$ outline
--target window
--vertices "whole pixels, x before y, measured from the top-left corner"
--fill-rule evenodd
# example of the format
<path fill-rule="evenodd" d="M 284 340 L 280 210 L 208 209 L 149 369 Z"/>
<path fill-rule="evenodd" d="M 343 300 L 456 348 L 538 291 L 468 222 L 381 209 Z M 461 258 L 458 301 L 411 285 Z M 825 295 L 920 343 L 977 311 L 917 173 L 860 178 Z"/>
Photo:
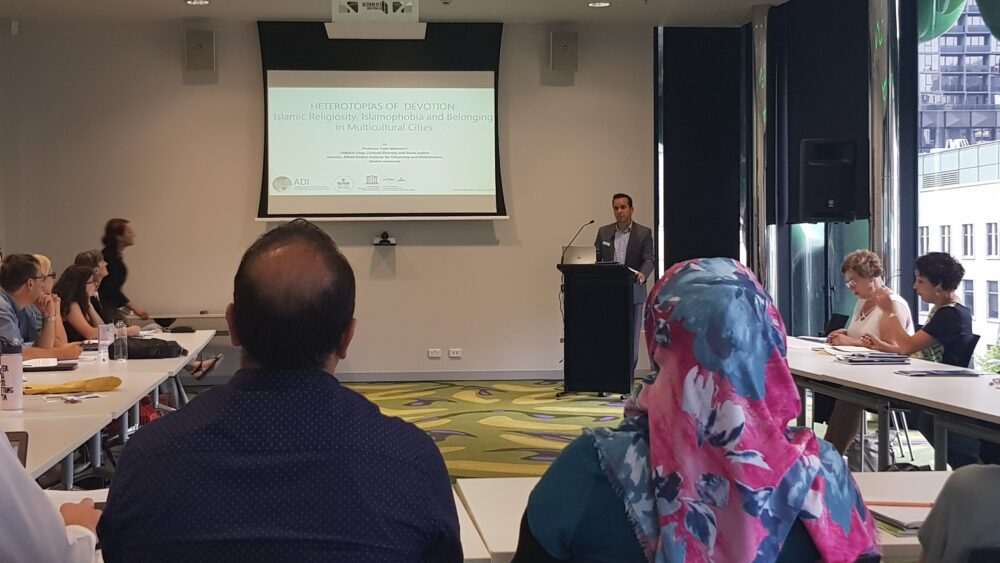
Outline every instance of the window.
<path fill-rule="evenodd" d="M 967 15 L 966 18 L 965 25 L 973 25 L 980 26 L 985 25 L 982 17 L 977 15 Z"/>
<path fill-rule="evenodd" d="M 966 37 L 966 45 L 972 45 L 981 46 L 986 45 L 986 36 L 980 35 L 970 35 Z"/>
<path fill-rule="evenodd" d="M 986 282 L 986 300 L 989 310 L 987 313 L 987 317 L 994 320 L 1000 319 L 1000 283 L 996 282 Z"/>
<path fill-rule="evenodd" d="M 951 230 L 950 225 L 944 225 L 940 227 L 941 251 L 947 253 L 951 254 Z"/>
<path fill-rule="evenodd" d="M 957 36 L 949 35 L 947 36 L 943 36 L 939 38 L 940 45 L 945 46 L 956 46 L 960 45 L 959 39 Z"/>
<path fill-rule="evenodd" d="M 988 318 L 995 320 L 1000 318 L 1000 307 L 998 307 L 998 295 L 1000 295 L 1000 291 L 997 290 L 1000 285 L 997 281 L 988 281 Z"/>
<path fill-rule="evenodd" d="M 962 284 L 963 292 L 963 302 L 973 316 L 975 316 L 974 299 L 974 282 L 971 280 L 963 280 Z"/>
<path fill-rule="evenodd" d="M 996 257 L 1000 256 L 1000 238 L 998 238 L 998 223 L 988 223 L 986 233 L 987 255 L 989 257 Z"/>
<path fill-rule="evenodd" d="M 929 304 L 924 301 L 923 300 L 918 298 L 919 304 L 919 308 L 920 312 L 929 312 L 930 308 Z"/>
<path fill-rule="evenodd" d="M 929 227 L 919 227 L 919 236 L 918 242 L 919 248 L 919 255 L 925 255 L 929 250 Z"/>
<path fill-rule="evenodd" d="M 963 241 L 962 244 L 963 251 L 962 255 L 965 257 L 970 257 L 974 256 L 974 233 L 972 224 L 962 224 Z"/>

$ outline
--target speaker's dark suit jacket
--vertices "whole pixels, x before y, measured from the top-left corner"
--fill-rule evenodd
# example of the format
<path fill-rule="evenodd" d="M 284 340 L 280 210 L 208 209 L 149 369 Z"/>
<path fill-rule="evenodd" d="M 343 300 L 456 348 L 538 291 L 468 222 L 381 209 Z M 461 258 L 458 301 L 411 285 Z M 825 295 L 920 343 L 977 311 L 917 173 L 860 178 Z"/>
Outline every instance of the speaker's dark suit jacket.
<path fill-rule="evenodd" d="M 633 221 L 629 238 L 626 248 L 624 265 L 642 273 L 647 281 L 653 273 L 655 266 L 655 257 L 652 230 Z M 595 242 L 596 258 L 597 262 L 609 262 L 615 260 L 614 238 L 617 224 L 613 223 L 599 228 Z M 634 291 L 634 303 L 644 303 L 646 296 L 646 284 L 635 284 Z"/>

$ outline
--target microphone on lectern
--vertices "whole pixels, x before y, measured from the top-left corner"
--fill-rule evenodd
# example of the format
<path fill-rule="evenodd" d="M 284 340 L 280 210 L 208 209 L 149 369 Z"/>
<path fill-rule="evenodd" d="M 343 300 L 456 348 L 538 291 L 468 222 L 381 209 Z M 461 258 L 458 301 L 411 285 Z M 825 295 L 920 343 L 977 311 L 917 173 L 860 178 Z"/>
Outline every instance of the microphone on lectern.
<path fill-rule="evenodd" d="M 564 263 L 566 251 L 571 247 L 573 243 L 585 227 L 595 222 L 595 220 L 591 219 L 580 227 L 576 233 L 569 242 L 564 249 L 561 256 L 560 264 Z"/>

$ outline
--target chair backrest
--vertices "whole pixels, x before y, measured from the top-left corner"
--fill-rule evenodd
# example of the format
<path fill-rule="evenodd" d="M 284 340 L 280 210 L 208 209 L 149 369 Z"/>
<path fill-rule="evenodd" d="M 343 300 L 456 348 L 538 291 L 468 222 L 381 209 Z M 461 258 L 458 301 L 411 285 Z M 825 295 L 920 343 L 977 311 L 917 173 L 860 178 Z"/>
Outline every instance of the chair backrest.
<path fill-rule="evenodd" d="M 881 560 L 881 555 L 876 554 L 869 555 L 863 556 L 857 559 L 854 563 L 879 563 Z"/>
<path fill-rule="evenodd" d="M 981 547 L 970 550 L 969 554 L 968 563 L 994 563 L 1000 560 L 1000 547 Z"/>
<path fill-rule="evenodd" d="M 828 335 L 832 332 L 846 327 L 849 317 L 841 314 L 832 314 L 825 327 L 825 331 L 824 335 Z"/>
<path fill-rule="evenodd" d="M 954 353 L 957 359 L 954 365 L 957 367 L 965 368 L 969 367 L 977 344 L 981 336 L 974 334 L 962 335 L 951 344 L 954 349 Z"/>

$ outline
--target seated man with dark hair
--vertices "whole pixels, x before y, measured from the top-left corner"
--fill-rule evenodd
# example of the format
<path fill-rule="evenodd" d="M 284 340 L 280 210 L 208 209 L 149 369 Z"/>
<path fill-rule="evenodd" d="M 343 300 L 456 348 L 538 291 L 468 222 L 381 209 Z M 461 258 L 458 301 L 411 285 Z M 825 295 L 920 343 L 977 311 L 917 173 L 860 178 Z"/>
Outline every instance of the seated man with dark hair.
<path fill-rule="evenodd" d="M 80 343 L 71 343 L 58 347 L 54 346 L 56 333 L 55 324 L 57 318 L 55 304 L 50 295 L 44 295 L 43 286 L 48 275 L 41 272 L 39 260 L 34 256 L 27 254 L 13 254 L 5 257 L 0 268 L 0 338 L 12 343 L 19 340 L 22 344 L 24 359 L 44 358 L 73 359 L 78 358 L 82 350 Z M 42 314 L 40 319 L 28 308 L 33 304 L 37 305 Z"/>
<path fill-rule="evenodd" d="M 225 313 L 233 344 L 242 347 L 243 366 L 228 383 L 205 392 L 184 408 L 138 430 L 123 450 L 98 532 L 105 561 L 290 561 L 461 561 L 462 555 L 457 516 L 447 470 L 433 441 L 413 424 L 385 416 L 364 397 L 340 385 L 334 374 L 338 361 L 345 358 L 354 333 L 355 278 L 350 265 L 327 234 L 305 220 L 297 220 L 263 235 L 245 254 L 234 279 L 234 300 Z"/>

